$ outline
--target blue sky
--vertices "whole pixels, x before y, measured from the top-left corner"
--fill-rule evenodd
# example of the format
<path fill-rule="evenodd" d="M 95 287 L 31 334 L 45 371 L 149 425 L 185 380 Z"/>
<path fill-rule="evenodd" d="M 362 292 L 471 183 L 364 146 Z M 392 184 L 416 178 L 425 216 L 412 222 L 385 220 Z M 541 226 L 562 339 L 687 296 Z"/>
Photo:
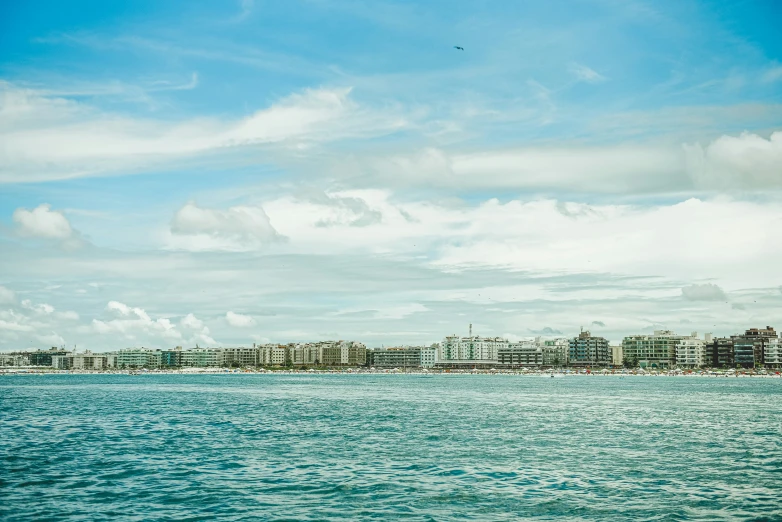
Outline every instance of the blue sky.
<path fill-rule="evenodd" d="M 782 180 L 782 8 L 778 2 L 662 2 L 595 0 L 559 2 L 386 2 L 340 1 L 242 2 L 7 2 L 0 6 L 0 262 L 0 350 L 33 345 L 64 344 L 100 348 L 302 340 L 334 336 L 362 340 L 370 345 L 433 342 L 473 321 L 482 335 L 530 336 L 546 327 L 569 336 L 586 324 L 610 338 L 661 327 L 729 334 L 749 326 L 773 324 L 782 311 L 782 279 L 774 261 L 782 252 L 779 198 Z M 709 253 L 722 247 L 732 251 L 720 259 Z"/>

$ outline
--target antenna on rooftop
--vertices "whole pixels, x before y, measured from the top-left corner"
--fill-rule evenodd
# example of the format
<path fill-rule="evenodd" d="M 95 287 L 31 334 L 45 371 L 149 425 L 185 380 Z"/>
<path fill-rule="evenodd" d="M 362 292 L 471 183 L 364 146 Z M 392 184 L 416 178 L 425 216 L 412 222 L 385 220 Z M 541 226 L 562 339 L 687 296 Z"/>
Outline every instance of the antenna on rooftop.
<path fill-rule="evenodd" d="M 470 337 L 474 336 L 472 334 L 472 323 L 470 323 L 469 326 L 469 337 Z"/>

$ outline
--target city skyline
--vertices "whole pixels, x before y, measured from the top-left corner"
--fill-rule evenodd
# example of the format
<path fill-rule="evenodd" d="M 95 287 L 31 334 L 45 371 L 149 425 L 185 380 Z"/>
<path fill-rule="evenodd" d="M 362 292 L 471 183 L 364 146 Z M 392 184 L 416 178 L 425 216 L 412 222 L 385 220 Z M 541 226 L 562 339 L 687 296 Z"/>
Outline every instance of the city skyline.
<path fill-rule="evenodd" d="M 286 2 L 80 2 L 6 2 L 0 13 L 0 350 L 65 345 L 88 349 L 262 343 L 275 340 L 360 339 L 368 345 L 423 344 L 475 324 L 476 332 L 512 338 L 574 335 L 581 326 L 616 343 L 627 334 L 667 330 L 730 336 L 750 326 L 776 325 L 782 317 L 782 205 L 782 42 L 778 37 L 779 4 L 775 2 L 609 1 L 468 4 L 323 1 Z"/>

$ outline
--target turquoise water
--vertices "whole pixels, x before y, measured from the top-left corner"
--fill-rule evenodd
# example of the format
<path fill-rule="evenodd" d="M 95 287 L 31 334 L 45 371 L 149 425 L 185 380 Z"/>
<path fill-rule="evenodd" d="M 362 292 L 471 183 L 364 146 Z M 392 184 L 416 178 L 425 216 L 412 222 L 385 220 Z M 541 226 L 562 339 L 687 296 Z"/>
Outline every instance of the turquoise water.
<path fill-rule="evenodd" d="M 752 379 L 571 377 L 558 379 L 513 376 L 287 375 L 118 376 L 102 375 L 0 377 L 0 517 L 4 520 L 304 520 L 380 519 L 439 520 L 618 520 L 782 520 L 782 379 Z"/>

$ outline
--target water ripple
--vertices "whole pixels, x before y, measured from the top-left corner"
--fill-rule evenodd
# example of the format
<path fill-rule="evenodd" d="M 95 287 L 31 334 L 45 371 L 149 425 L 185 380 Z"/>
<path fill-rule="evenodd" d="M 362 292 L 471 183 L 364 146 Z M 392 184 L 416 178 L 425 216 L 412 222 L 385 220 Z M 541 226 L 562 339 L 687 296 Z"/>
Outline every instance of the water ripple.
<path fill-rule="evenodd" d="M 782 380 L 758 380 L 565 378 L 555 382 L 533 377 L 449 376 L 421 379 L 408 376 L 184 375 L 164 376 L 45 376 L 0 379 L 0 517 L 4 520 L 292 520 L 399 519 L 428 521 L 541 519 L 546 520 L 782 520 Z"/>

